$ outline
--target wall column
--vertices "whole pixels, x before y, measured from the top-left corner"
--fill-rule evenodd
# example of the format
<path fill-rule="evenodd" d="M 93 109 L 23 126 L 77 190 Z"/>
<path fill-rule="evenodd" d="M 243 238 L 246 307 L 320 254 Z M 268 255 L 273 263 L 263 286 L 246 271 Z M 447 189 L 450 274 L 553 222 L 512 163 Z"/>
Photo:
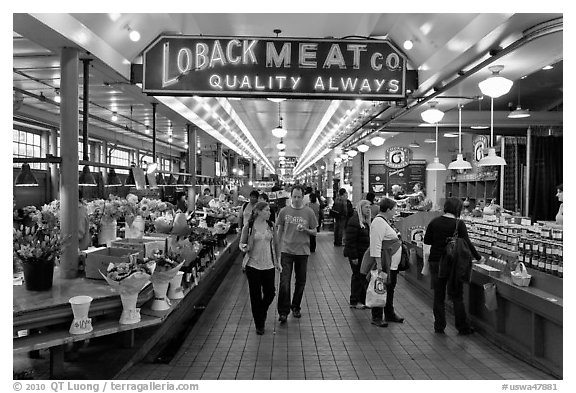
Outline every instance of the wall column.
<path fill-rule="evenodd" d="M 187 198 L 187 212 L 195 212 L 196 188 L 196 166 L 197 158 L 196 154 L 197 150 L 196 146 L 197 134 L 197 128 L 187 124 L 187 129 L 188 151 L 187 150 L 188 163 L 187 161 L 188 172 L 191 176 L 190 185 L 192 186 L 188 187 Z"/>
<path fill-rule="evenodd" d="M 60 198 L 59 182 L 60 179 L 59 174 L 58 165 L 54 163 L 48 164 L 50 171 L 51 198 L 53 201 Z M 58 134 L 57 130 L 51 130 L 49 137 L 49 148 L 48 150 L 51 155 L 57 156 L 57 142 Z"/>
<path fill-rule="evenodd" d="M 78 112 L 78 105 L 79 59 L 78 50 L 74 48 L 63 48 L 61 56 L 61 81 L 60 90 L 62 103 L 60 107 L 61 151 L 62 160 L 61 171 L 62 180 L 60 190 L 61 212 L 61 228 L 62 236 L 67 239 L 67 243 L 63 247 L 60 264 L 61 268 L 61 274 L 63 278 L 75 278 L 78 273 L 78 249 L 79 245 L 78 232 L 78 215 L 79 211 L 78 202 L 79 190 L 78 181 L 79 177 L 78 162 L 79 119 Z"/>

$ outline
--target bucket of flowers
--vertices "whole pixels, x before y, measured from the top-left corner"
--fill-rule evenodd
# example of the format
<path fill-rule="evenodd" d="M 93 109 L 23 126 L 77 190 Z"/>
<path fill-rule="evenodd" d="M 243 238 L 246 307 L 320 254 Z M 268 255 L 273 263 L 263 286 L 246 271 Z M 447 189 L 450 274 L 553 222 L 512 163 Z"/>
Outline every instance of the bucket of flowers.
<path fill-rule="evenodd" d="M 154 267 L 154 261 L 145 261 L 131 256 L 129 262 L 124 262 L 117 264 L 110 264 L 107 270 L 107 274 L 100 273 L 112 288 L 116 292 L 120 295 L 123 307 L 119 323 L 122 324 L 132 324 L 137 323 L 141 320 L 140 309 L 136 307 L 139 293 L 142 289 L 150 280 Z"/>
<path fill-rule="evenodd" d="M 157 249 L 149 260 L 155 262 L 155 268 L 151 278 L 154 289 L 154 299 L 151 305 L 151 310 L 160 311 L 169 310 L 171 303 L 167 296 L 167 292 L 170 281 L 174 278 L 184 263 L 184 261 L 181 254 L 172 250 L 165 253 Z"/>
<path fill-rule="evenodd" d="M 110 245 L 111 241 L 115 240 L 117 236 L 117 221 L 123 216 L 122 207 L 122 203 L 120 199 L 112 195 L 110 195 L 108 200 L 100 199 L 94 200 L 87 203 L 87 209 L 89 217 L 91 234 L 98 236 L 98 245 Z"/>
<path fill-rule="evenodd" d="M 59 218 L 59 203 L 56 201 L 44 206 L 39 210 L 34 206 L 27 206 L 19 210 L 14 214 L 13 237 L 13 265 L 15 269 L 23 268 L 26 289 L 40 291 L 52 288 L 54 267 L 59 258 L 67 240 L 61 236 Z"/>

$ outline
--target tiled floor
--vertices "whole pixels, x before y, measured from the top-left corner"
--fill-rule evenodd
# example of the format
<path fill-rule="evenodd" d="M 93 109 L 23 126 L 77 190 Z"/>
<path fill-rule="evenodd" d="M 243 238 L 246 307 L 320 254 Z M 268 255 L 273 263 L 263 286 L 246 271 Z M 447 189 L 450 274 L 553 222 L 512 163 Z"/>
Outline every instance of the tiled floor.
<path fill-rule="evenodd" d="M 348 305 L 350 270 L 347 260 L 342 256 L 342 247 L 334 248 L 331 233 L 323 232 L 319 235 L 317 252 L 310 257 L 308 265 L 308 278 L 302 306 L 302 319 L 289 318 L 287 324 L 281 326 L 277 320 L 276 301 L 271 306 L 268 316 L 265 336 L 256 335 L 250 309 L 247 281 L 241 271 L 238 259 L 176 355 L 169 364 L 138 364 L 119 376 L 119 379 L 256 379 L 260 380 L 277 379 L 379 379 L 420 380 L 511 379 L 528 380 L 553 378 L 496 347 L 478 334 L 465 337 L 457 336 L 453 325 L 449 325 L 444 336 L 433 334 L 433 318 L 429 301 L 419 297 L 404 279 L 399 278 L 395 304 L 397 312 L 406 318 L 405 324 L 392 324 L 387 328 L 379 328 L 370 324 L 370 311 L 350 309 Z"/>

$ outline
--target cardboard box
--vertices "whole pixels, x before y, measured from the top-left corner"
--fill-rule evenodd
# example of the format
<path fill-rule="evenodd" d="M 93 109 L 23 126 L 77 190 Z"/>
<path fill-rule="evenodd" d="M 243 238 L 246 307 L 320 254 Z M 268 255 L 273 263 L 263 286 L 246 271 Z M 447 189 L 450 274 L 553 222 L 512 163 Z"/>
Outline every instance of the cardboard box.
<path fill-rule="evenodd" d="M 111 247 L 124 248 L 132 249 L 141 253 L 139 257 L 151 257 L 155 250 L 165 250 L 166 245 L 164 244 L 166 243 L 164 239 L 143 239 L 126 239 L 116 240 L 111 243 Z"/>
<path fill-rule="evenodd" d="M 86 253 L 85 270 L 85 274 L 86 278 L 95 279 L 105 279 L 101 276 L 100 271 L 104 274 L 106 274 L 108 267 L 110 263 L 118 264 L 124 262 L 129 262 L 131 255 L 138 258 L 139 252 L 126 248 L 99 248 Z"/>
<path fill-rule="evenodd" d="M 171 248 L 176 241 L 176 237 L 175 235 L 159 233 L 151 233 L 148 235 L 141 238 L 150 241 L 158 241 L 162 240 L 165 244 L 163 250 L 166 251 L 166 250 Z"/>

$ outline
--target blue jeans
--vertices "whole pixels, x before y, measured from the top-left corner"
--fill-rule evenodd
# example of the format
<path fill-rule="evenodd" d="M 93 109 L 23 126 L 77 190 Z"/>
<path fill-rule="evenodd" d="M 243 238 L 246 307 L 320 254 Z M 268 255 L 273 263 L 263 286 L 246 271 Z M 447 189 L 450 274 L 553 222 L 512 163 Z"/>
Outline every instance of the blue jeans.
<path fill-rule="evenodd" d="M 308 255 L 295 255 L 282 252 L 281 255 L 282 272 L 280 278 L 280 283 L 278 299 L 278 313 L 281 315 L 288 315 L 291 310 L 300 310 L 300 307 L 306 282 Z M 293 269 L 295 274 L 295 287 L 293 296 L 291 299 L 291 283 L 292 273 Z"/>

